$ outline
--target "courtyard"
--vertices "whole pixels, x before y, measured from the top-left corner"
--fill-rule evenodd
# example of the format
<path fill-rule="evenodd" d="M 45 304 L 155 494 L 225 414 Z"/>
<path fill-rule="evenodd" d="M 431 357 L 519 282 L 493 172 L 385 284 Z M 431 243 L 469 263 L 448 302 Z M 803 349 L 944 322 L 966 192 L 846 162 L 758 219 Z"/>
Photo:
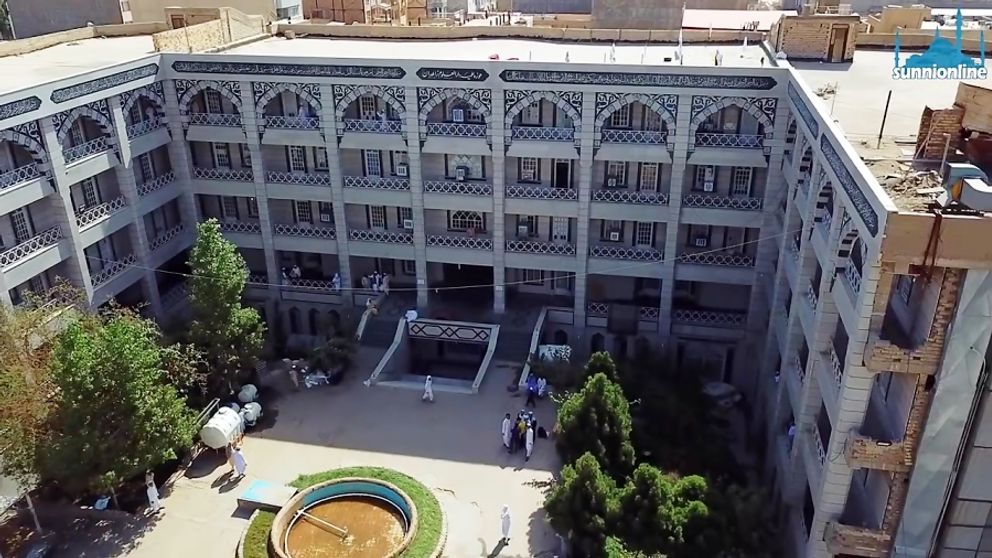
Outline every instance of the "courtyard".
<path fill-rule="evenodd" d="M 531 460 L 525 464 L 522 451 L 510 456 L 501 446 L 500 424 L 505 412 L 515 413 L 524 405 L 524 397 L 506 391 L 509 378 L 498 374 L 488 378 L 477 395 L 447 393 L 436 388 L 434 404 L 421 402 L 419 391 L 384 387 L 367 388 L 361 384 L 381 355 L 381 350 L 362 348 L 356 365 L 341 385 L 316 387 L 308 391 L 282 393 L 275 402 L 263 401 L 269 415 L 263 427 L 246 435 L 242 449 L 248 462 L 247 477 L 235 485 L 226 482 L 229 467 L 222 458 L 205 452 L 182 478 L 164 493 L 165 510 L 158 517 L 137 524 L 106 522 L 81 530 L 67 540 L 59 556 L 90 557 L 132 556 L 142 558 L 169 556 L 232 557 L 245 528 L 249 511 L 238 508 L 237 496 L 255 479 L 287 484 L 300 475 L 349 466 L 378 466 L 391 468 L 415 477 L 434 491 L 445 512 L 448 532 L 444 556 L 461 558 L 495 556 L 514 558 L 554 555 L 558 540 L 544 519 L 542 488 L 560 466 L 551 440 L 538 440 Z M 513 521 L 510 543 L 493 555 L 500 537 L 500 511 L 504 504 L 510 505 Z M 555 417 L 551 401 L 540 401 L 536 413 L 540 424 L 550 429 Z"/>

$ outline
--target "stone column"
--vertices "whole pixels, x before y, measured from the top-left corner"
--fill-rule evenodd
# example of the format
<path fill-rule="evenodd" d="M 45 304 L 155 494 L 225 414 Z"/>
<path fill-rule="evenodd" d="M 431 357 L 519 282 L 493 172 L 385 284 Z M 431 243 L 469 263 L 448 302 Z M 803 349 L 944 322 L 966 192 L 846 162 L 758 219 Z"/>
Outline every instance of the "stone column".
<path fill-rule="evenodd" d="M 185 139 L 185 133 L 175 85 L 171 79 L 163 82 L 166 105 L 164 109 L 172 141 L 168 145 L 169 156 L 175 176 L 175 187 L 181 188 L 182 194 L 178 200 L 182 221 L 191 229 L 190 234 L 195 235 L 195 227 L 201 220 L 192 187 L 191 177 L 192 161 L 188 143 Z"/>
<path fill-rule="evenodd" d="M 505 136 L 508 131 L 504 127 L 505 100 L 502 89 L 492 92 L 492 112 L 489 124 L 492 152 L 492 186 L 493 196 L 492 200 L 493 216 L 492 222 L 493 254 L 493 275 L 494 293 L 493 312 L 501 315 L 506 309 L 506 253 L 505 249 L 506 235 L 505 195 L 506 181 L 506 147 Z"/>
<path fill-rule="evenodd" d="M 578 194 L 578 214 L 576 226 L 576 267 L 574 282 L 574 323 L 577 327 L 577 331 L 583 331 L 586 322 L 587 276 L 590 240 L 591 187 L 592 182 L 594 147 L 594 136 L 596 112 L 596 92 L 583 92 L 581 120 L 581 133 L 578 139 L 579 154 Z"/>
<path fill-rule="evenodd" d="M 675 145 L 671 153 L 672 163 L 669 190 L 669 203 L 671 219 L 667 224 L 665 241 L 663 271 L 659 305 L 659 334 L 671 338 L 675 269 L 679 254 L 678 236 L 680 225 L 680 216 L 688 155 L 689 130 L 692 104 L 692 95 L 679 95 L 675 130 L 668 130 L 668 142 Z"/>
<path fill-rule="evenodd" d="M 416 87 L 406 87 L 405 100 L 406 137 L 408 148 L 410 194 L 412 218 L 414 222 L 413 239 L 415 259 L 417 307 L 419 312 L 426 314 L 429 300 L 428 293 L 425 218 L 423 196 L 423 189 L 418 100 Z"/>
<path fill-rule="evenodd" d="M 144 268 L 141 281 L 148 300 L 150 311 L 156 316 L 161 315 L 162 307 L 155 272 L 149 264 L 149 246 L 146 228 L 139 206 L 140 201 L 134 171 L 134 160 L 126 130 L 126 122 L 119 94 L 108 100 L 120 150 L 121 164 L 114 168 L 119 188 L 127 203 L 127 210 L 131 215 L 132 224 L 129 228 L 129 235 L 137 262 Z"/>
<path fill-rule="evenodd" d="M 320 88 L 321 105 L 320 110 L 320 125 L 325 142 L 324 146 L 327 154 L 328 169 L 331 185 L 331 194 L 339 261 L 338 272 L 340 276 L 343 293 L 347 300 L 352 301 L 351 290 L 354 286 L 351 275 L 348 228 L 346 218 L 343 188 L 343 175 L 340 162 L 339 139 L 337 133 L 337 125 L 336 110 L 333 89 L 333 85 L 323 84 Z"/>

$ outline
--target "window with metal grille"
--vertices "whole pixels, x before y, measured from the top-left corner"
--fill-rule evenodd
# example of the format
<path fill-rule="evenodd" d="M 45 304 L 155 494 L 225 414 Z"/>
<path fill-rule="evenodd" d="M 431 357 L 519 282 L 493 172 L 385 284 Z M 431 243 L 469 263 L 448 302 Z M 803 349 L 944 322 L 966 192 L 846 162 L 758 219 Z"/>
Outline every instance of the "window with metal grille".
<path fill-rule="evenodd" d="M 539 180 L 538 170 L 539 166 L 539 162 L 537 158 L 520 158 L 520 173 L 519 182 L 538 182 Z"/>
<path fill-rule="evenodd" d="M 540 125 L 540 100 L 526 107 L 521 113 L 521 123 L 525 125 Z"/>
<path fill-rule="evenodd" d="M 305 148 L 301 146 L 289 146 L 288 150 L 289 168 L 290 172 L 306 172 L 306 159 Z"/>
<path fill-rule="evenodd" d="M 464 178 L 469 179 L 479 179 L 485 177 L 483 160 L 483 156 L 458 155 L 447 157 L 447 172 L 446 176 L 450 178 L 459 176 L 459 167 L 464 167 Z"/>
<path fill-rule="evenodd" d="M 16 242 L 21 243 L 31 238 L 33 234 L 30 217 L 27 208 L 20 208 L 10 213 L 11 222 Z"/>
<path fill-rule="evenodd" d="M 329 224 L 333 225 L 334 221 L 333 210 L 333 206 L 331 202 L 318 202 L 318 211 L 320 216 L 320 220 L 322 223 Z"/>
<path fill-rule="evenodd" d="M 143 119 L 142 111 L 140 105 L 140 98 L 134 102 L 129 110 L 129 114 L 132 124 L 140 123 Z"/>
<path fill-rule="evenodd" d="M 644 112 L 644 129 L 650 131 L 663 131 L 663 122 L 660 114 L 650 109 L 646 108 Z"/>
<path fill-rule="evenodd" d="M 544 274 L 543 270 L 527 269 L 523 270 L 523 279 L 526 284 L 530 285 L 543 286 L 544 280 Z"/>
<path fill-rule="evenodd" d="M 606 187 L 624 187 L 626 184 L 626 174 L 627 166 L 626 162 L 612 161 L 607 162 L 607 179 Z"/>
<path fill-rule="evenodd" d="M 313 223 L 311 203 L 308 201 L 296 200 L 294 206 L 295 219 L 297 223 Z"/>
<path fill-rule="evenodd" d="M 80 145 L 86 141 L 85 137 L 83 119 L 79 118 L 70 126 L 70 142 L 72 146 Z"/>
<path fill-rule="evenodd" d="M 314 151 L 314 155 L 315 169 L 325 171 L 329 169 L 328 159 L 327 152 L 326 148 L 321 147 L 317 147 Z"/>
<path fill-rule="evenodd" d="M 408 207 L 397 207 L 397 223 L 400 228 L 406 228 L 404 224 L 405 221 L 409 221 L 412 222 L 412 209 Z"/>
<path fill-rule="evenodd" d="M 252 164 L 251 151 L 250 147 L 246 144 L 239 144 L 240 148 L 241 160 L 243 168 L 250 168 Z"/>
<path fill-rule="evenodd" d="M 629 128 L 631 124 L 631 120 L 632 106 L 628 104 L 615 111 L 610 117 L 610 128 Z"/>
<path fill-rule="evenodd" d="M 658 185 L 659 167 L 659 163 L 641 163 L 639 185 L 639 189 L 643 191 L 657 191 Z"/>
<path fill-rule="evenodd" d="M 375 176 L 377 177 L 382 175 L 381 156 L 379 151 L 368 150 L 363 151 L 364 167 L 365 176 Z"/>
<path fill-rule="evenodd" d="M 448 229 L 454 231 L 465 231 L 471 229 L 477 231 L 481 231 L 485 228 L 483 216 L 477 212 L 467 211 L 454 211 L 449 214 L 449 222 Z"/>
<path fill-rule="evenodd" d="M 377 105 L 378 105 L 376 97 L 372 95 L 364 95 L 359 98 L 359 115 L 362 120 L 377 119 Z"/>
<path fill-rule="evenodd" d="M 397 169 L 402 165 L 408 166 L 408 154 L 403 151 L 390 151 L 391 165 L 391 174 L 395 176 L 398 175 Z"/>
<path fill-rule="evenodd" d="M 256 198 L 251 197 L 247 199 L 248 216 L 251 218 L 259 218 L 259 212 Z"/>
<path fill-rule="evenodd" d="M 369 222 L 372 229 L 386 229 L 386 210 L 384 206 L 369 206 Z"/>
<path fill-rule="evenodd" d="M 218 114 L 223 112 L 222 105 L 221 96 L 219 92 L 211 89 L 204 90 L 205 105 L 207 113 Z"/>
<path fill-rule="evenodd" d="M 601 240 L 609 242 L 619 242 L 623 240 L 623 221 L 619 220 L 603 220 L 601 228 Z"/>
<path fill-rule="evenodd" d="M 237 198 L 230 196 L 223 196 L 221 206 L 223 217 L 227 219 L 237 219 L 239 214 L 238 209 Z"/>
<path fill-rule="evenodd" d="M 538 234 L 538 228 L 539 218 L 536 216 L 523 216 L 517 215 L 517 221 L 518 235 L 525 232 L 521 230 L 521 227 L 526 227 L 525 235 L 531 237 L 536 237 Z"/>
<path fill-rule="evenodd" d="M 735 196 L 750 196 L 751 192 L 752 177 L 753 175 L 751 167 L 735 167 L 733 171 L 731 191 L 731 194 Z"/>
<path fill-rule="evenodd" d="M 414 260 L 401 260 L 401 269 L 404 274 L 410 276 L 416 276 L 416 265 Z"/>
<path fill-rule="evenodd" d="M 100 198 L 98 185 L 95 176 L 81 181 L 81 189 L 83 196 L 83 200 L 84 208 L 92 208 L 100 203 Z"/>
<path fill-rule="evenodd" d="M 211 144 L 214 163 L 215 167 L 219 168 L 221 167 L 226 168 L 230 168 L 231 164 L 228 146 L 226 143 L 213 143 Z"/>
<path fill-rule="evenodd" d="M 635 229 L 635 243 L 639 246 L 653 246 L 654 240 L 654 228 L 655 224 L 653 223 L 637 222 Z"/>
<path fill-rule="evenodd" d="M 151 181 L 155 176 L 153 162 L 150 153 L 144 153 L 139 158 L 139 166 L 143 182 Z"/>

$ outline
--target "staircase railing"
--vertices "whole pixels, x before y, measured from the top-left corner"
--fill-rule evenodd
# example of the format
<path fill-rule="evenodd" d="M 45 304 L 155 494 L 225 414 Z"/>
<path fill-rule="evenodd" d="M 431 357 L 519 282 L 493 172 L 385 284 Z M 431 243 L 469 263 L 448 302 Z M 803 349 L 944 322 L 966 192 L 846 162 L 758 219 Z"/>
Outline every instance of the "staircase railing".
<path fill-rule="evenodd" d="M 542 307 L 541 311 L 535 324 L 532 334 L 528 354 L 528 358 L 523 367 L 518 383 L 519 389 L 526 389 L 527 380 L 530 374 L 531 362 L 537 356 L 538 348 L 543 330 L 544 324 L 547 318 L 548 311 L 548 307 Z"/>

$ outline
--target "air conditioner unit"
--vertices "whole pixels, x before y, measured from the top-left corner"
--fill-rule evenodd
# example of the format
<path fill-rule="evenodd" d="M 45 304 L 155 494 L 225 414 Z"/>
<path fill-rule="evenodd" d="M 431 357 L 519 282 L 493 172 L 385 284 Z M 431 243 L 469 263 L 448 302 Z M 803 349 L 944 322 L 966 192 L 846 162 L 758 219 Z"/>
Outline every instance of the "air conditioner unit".
<path fill-rule="evenodd" d="M 397 176 L 406 177 L 408 176 L 408 163 L 400 163 L 397 165 L 396 172 Z"/>
<path fill-rule="evenodd" d="M 714 182 L 710 181 L 704 182 L 702 191 L 706 192 L 710 193 L 715 191 L 715 186 Z"/>
<path fill-rule="evenodd" d="M 464 166 L 459 166 L 454 170 L 456 170 L 455 175 L 457 181 L 463 181 L 467 178 L 469 171 L 468 167 Z"/>
<path fill-rule="evenodd" d="M 407 230 L 412 230 L 414 226 L 413 220 L 411 219 L 403 219 L 403 228 Z"/>
<path fill-rule="evenodd" d="M 333 216 L 329 213 L 321 213 L 320 216 L 320 221 L 323 223 L 331 223 L 333 219 Z"/>
<path fill-rule="evenodd" d="M 609 177 L 607 181 L 607 185 L 609 188 L 613 188 L 617 186 L 617 179 L 613 177 Z"/>
<path fill-rule="evenodd" d="M 704 248 L 708 246 L 708 237 L 704 236 L 697 236 L 694 240 L 694 245 L 697 247 Z"/>
<path fill-rule="evenodd" d="M 521 180 L 527 181 L 531 181 L 535 180 L 535 175 L 533 171 L 526 170 L 522 172 Z"/>
<path fill-rule="evenodd" d="M 609 232 L 609 240 L 613 242 L 617 242 L 620 241 L 621 236 L 619 231 L 613 231 Z"/>
<path fill-rule="evenodd" d="M 456 123 L 460 123 L 464 122 L 464 109 L 452 109 L 452 120 Z"/>
<path fill-rule="evenodd" d="M 517 225 L 517 234 L 518 238 L 525 238 L 529 236 L 530 232 L 528 225 Z"/>

